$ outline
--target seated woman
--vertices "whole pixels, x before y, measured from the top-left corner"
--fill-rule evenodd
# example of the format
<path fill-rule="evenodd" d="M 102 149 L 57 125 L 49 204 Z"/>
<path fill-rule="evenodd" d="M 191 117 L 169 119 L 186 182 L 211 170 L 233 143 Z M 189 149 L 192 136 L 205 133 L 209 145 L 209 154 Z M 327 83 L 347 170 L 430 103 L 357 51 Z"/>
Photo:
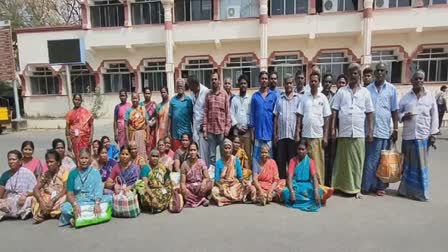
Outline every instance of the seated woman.
<path fill-rule="evenodd" d="M 109 157 L 107 147 L 102 144 L 100 144 L 100 146 L 98 150 L 99 151 L 98 168 L 99 171 L 103 182 L 106 182 L 110 175 L 113 167 L 117 165 L 117 161 L 116 160 Z"/>
<path fill-rule="evenodd" d="M 97 169 L 98 169 L 98 164 L 99 154 L 98 150 L 101 143 L 99 140 L 94 140 L 92 143 L 91 157 L 92 159 L 91 166 Z"/>
<path fill-rule="evenodd" d="M 252 200 L 255 199 L 256 191 L 249 186 L 245 186 L 243 182 L 243 178 L 242 169 L 239 159 L 232 155 L 233 144 L 229 139 L 225 139 L 223 144 L 224 148 L 224 157 L 216 162 L 215 175 L 215 185 L 212 190 L 212 199 L 216 202 L 218 206 L 224 206 L 233 203 L 242 202 L 246 202 L 246 197 L 249 195 Z"/>
<path fill-rule="evenodd" d="M 116 145 L 112 144 L 111 145 L 110 138 L 107 136 L 103 136 L 100 141 L 101 141 L 102 145 L 106 147 L 108 155 L 108 158 L 111 159 L 117 160 L 119 156 L 120 152 Z"/>
<path fill-rule="evenodd" d="M 165 153 L 169 154 L 167 155 L 170 156 L 174 161 L 175 153 L 171 148 L 171 143 L 172 139 L 168 136 L 167 135 L 164 139 L 165 143 L 165 147 L 166 147 Z"/>
<path fill-rule="evenodd" d="M 144 165 L 147 163 L 144 157 L 139 155 L 138 152 L 138 147 L 136 142 L 134 141 L 130 141 L 128 145 L 128 146 L 130 153 L 132 162 L 136 164 L 141 168 L 139 169 L 143 169 Z"/>
<path fill-rule="evenodd" d="M 48 170 L 43 175 L 38 178 L 38 182 L 34 189 L 34 199 L 32 208 L 33 212 L 33 217 L 36 224 L 42 222 L 46 219 L 59 217 L 61 210 L 61 206 L 66 200 L 66 191 L 65 187 L 69 172 L 69 171 L 61 166 L 61 158 L 59 154 L 56 150 L 52 149 L 46 152 L 45 157 Z"/>
<path fill-rule="evenodd" d="M 115 193 L 119 193 L 119 190 L 123 189 L 126 191 L 130 191 L 134 186 L 134 185 L 140 176 L 140 167 L 131 161 L 131 156 L 130 151 L 128 146 L 123 146 L 120 150 L 119 162 L 113 167 L 110 174 L 105 183 L 105 188 L 114 191 Z M 121 186 L 117 180 L 118 176 L 122 185 L 126 185 L 126 188 L 121 188 Z"/>
<path fill-rule="evenodd" d="M 252 171 L 250 167 L 250 162 L 246 152 L 245 151 L 241 146 L 241 142 L 239 137 L 235 135 L 233 142 L 233 155 L 234 155 L 240 160 L 242 168 L 243 168 L 243 179 L 247 181 L 251 179 Z"/>
<path fill-rule="evenodd" d="M 270 159 L 269 152 L 270 154 L 270 149 L 268 145 L 261 145 L 261 157 L 259 165 L 254 167 L 253 176 L 253 181 L 252 190 L 256 190 L 257 194 L 257 201 L 262 205 L 268 204 L 273 201 L 280 201 L 280 198 L 282 191 L 285 187 L 286 180 L 280 180 L 279 176 L 278 169 L 276 162 L 272 159 Z"/>
<path fill-rule="evenodd" d="M 22 144 L 21 149 L 23 158 L 22 159 L 22 166 L 28 169 L 37 177 L 46 171 L 46 167 L 42 165 L 41 161 L 38 159 L 33 157 L 34 152 L 35 148 L 34 147 L 34 143 L 31 141 L 24 141 Z"/>
<path fill-rule="evenodd" d="M 137 183 L 136 188 L 139 196 L 142 209 L 146 209 L 153 213 L 160 213 L 166 209 L 170 201 L 172 193 L 172 190 L 169 173 L 170 175 L 170 171 L 164 166 L 159 163 L 159 158 L 160 154 L 158 150 L 153 149 L 150 153 L 150 167 L 151 171 L 148 173 L 147 177 L 143 177 L 142 182 Z"/>
<path fill-rule="evenodd" d="M 209 177 L 208 169 L 204 161 L 198 157 L 198 145 L 194 142 L 189 145 L 189 154 L 187 160 L 182 164 L 181 171 L 181 185 L 180 185 L 182 194 L 185 200 L 185 207 L 189 207 L 194 208 L 202 205 L 206 207 L 210 204 L 207 198 L 211 191 L 212 187 L 212 183 Z"/>
<path fill-rule="evenodd" d="M 3 173 L 0 178 L 0 220 L 6 217 L 12 218 L 16 218 L 20 217 L 22 220 L 27 218 L 31 213 L 31 206 L 33 198 L 33 190 L 37 182 L 35 176 L 30 170 L 23 167 L 22 164 L 22 153 L 17 150 L 8 151 L 7 157 L 8 163 L 10 169 Z"/>
<path fill-rule="evenodd" d="M 61 215 L 59 219 L 59 225 L 64 226 L 70 224 L 74 225 L 74 218 L 77 218 L 81 214 L 81 210 L 80 206 L 93 206 L 95 214 L 99 215 L 101 212 L 101 202 L 111 204 L 112 200 L 112 195 L 103 195 L 103 185 L 99 171 L 91 166 L 91 151 L 85 148 L 80 150 L 79 163 L 77 169 L 71 171 L 68 177 L 66 189 L 67 191 L 67 202 L 62 205 L 61 210 Z"/>
<path fill-rule="evenodd" d="M 297 156 L 291 159 L 289 163 L 287 184 L 287 188 L 282 191 L 282 198 L 287 207 L 295 208 L 309 212 L 315 212 L 319 210 L 321 206 L 323 196 L 323 191 L 320 187 L 318 181 L 316 167 L 314 162 L 307 154 L 307 147 L 305 141 L 301 141 L 298 145 L 297 150 Z M 325 199 L 330 196 L 325 195 Z"/>
<path fill-rule="evenodd" d="M 190 145 L 190 139 L 189 135 L 185 134 L 184 133 L 181 137 L 181 147 L 177 150 L 176 150 L 174 158 L 174 171 L 180 171 L 181 166 L 183 162 L 187 159 L 188 153 L 189 152 L 188 149 Z"/>
<path fill-rule="evenodd" d="M 76 163 L 73 157 L 70 156 L 69 153 L 66 152 L 66 147 L 65 142 L 61 139 L 57 138 L 52 141 L 52 148 L 58 152 L 59 156 L 62 158 L 61 163 L 61 169 L 65 169 L 69 172 L 77 167 Z"/>
<path fill-rule="evenodd" d="M 157 148 L 160 154 L 159 161 L 159 163 L 166 167 L 171 171 L 172 171 L 174 162 L 172 158 L 167 154 L 166 154 L 165 150 L 166 148 L 165 143 L 163 139 L 160 139 L 157 144 Z"/>

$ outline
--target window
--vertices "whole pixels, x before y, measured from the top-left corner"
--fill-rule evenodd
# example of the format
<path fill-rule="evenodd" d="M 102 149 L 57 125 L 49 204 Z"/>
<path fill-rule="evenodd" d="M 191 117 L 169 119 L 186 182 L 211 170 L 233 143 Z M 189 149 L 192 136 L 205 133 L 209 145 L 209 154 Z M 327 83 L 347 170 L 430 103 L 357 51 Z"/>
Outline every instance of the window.
<path fill-rule="evenodd" d="M 92 93 L 95 91 L 96 83 L 94 74 L 90 72 L 86 65 L 74 65 L 70 66 L 70 74 L 72 93 Z"/>
<path fill-rule="evenodd" d="M 196 76 L 200 82 L 201 83 L 209 88 L 211 88 L 211 75 L 216 69 L 215 70 L 213 63 L 209 61 L 211 60 L 208 58 L 190 58 L 192 59 L 187 59 L 187 63 L 183 66 L 182 71 L 182 78 L 188 78 L 188 76 Z"/>
<path fill-rule="evenodd" d="M 274 59 L 270 61 L 269 69 L 268 67 L 269 72 L 276 71 L 278 75 L 278 83 L 283 84 L 283 80 L 286 75 L 289 74 L 293 76 L 294 78 L 295 73 L 300 69 L 304 71 L 305 69 L 304 70 L 303 58 L 301 57 L 297 54 L 290 54 L 286 55 L 276 55 Z"/>
<path fill-rule="evenodd" d="M 213 17 L 212 10 L 213 10 L 212 5 L 213 0 L 175 0 L 175 15 L 176 21 L 187 21 L 208 20 L 212 20 L 212 15 Z"/>
<path fill-rule="evenodd" d="M 272 0 L 271 3 L 271 15 L 282 15 L 295 14 L 299 14 L 308 13 L 308 0 Z"/>
<path fill-rule="evenodd" d="M 412 1 L 410 0 L 389 0 L 389 8 L 407 7 L 413 6 L 412 5 Z M 383 1 L 385 0 L 381 0 Z"/>
<path fill-rule="evenodd" d="M 257 60 L 252 56 L 231 56 L 224 66 L 223 71 L 223 78 L 231 78 L 233 85 L 233 87 L 237 87 L 238 83 L 238 79 L 240 75 L 245 74 L 249 79 L 249 87 L 258 87 L 259 85 L 258 81 L 258 77 L 260 70 L 257 65 Z"/>
<path fill-rule="evenodd" d="M 377 50 L 373 49 L 371 53 L 372 57 L 372 63 L 371 67 L 374 69 L 377 64 L 381 62 L 385 63 L 388 71 L 387 81 L 391 82 L 392 83 L 401 83 L 402 69 L 403 62 L 402 61 L 402 56 L 394 50 L 392 49 Z"/>
<path fill-rule="evenodd" d="M 220 0 L 220 18 L 223 19 L 237 18 L 248 17 L 258 17 L 259 15 L 259 0 Z"/>
<path fill-rule="evenodd" d="M 53 75 L 53 72 L 47 67 L 36 67 L 32 73 L 30 77 L 31 89 L 31 93 L 34 95 L 58 95 L 60 91 L 59 88 L 59 81 L 57 76 Z"/>
<path fill-rule="evenodd" d="M 90 7 L 91 11 L 92 27 L 109 27 L 124 26 L 124 7 L 122 3 L 118 0 L 102 0 L 100 1 L 94 1 L 94 5 Z"/>
<path fill-rule="evenodd" d="M 142 67 L 141 75 L 142 81 L 142 91 L 145 87 L 149 87 L 152 91 L 160 91 L 162 87 L 166 85 L 166 77 L 165 66 L 166 62 L 164 61 L 146 61 Z"/>
<path fill-rule="evenodd" d="M 447 4 L 448 2 L 447 0 L 424 0 L 424 6 L 432 5 L 443 4 Z"/>
<path fill-rule="evenodd" d="M 353 11 L 357 11 L 358 9 L 358 0 L 316 0 L 316 8 L 317 12 L 333 12 L 340 11 L 338 12 Z"/>
<path fill-rule="evenodd" d="M 418 69 L 422 69 L 426 74 L 425 81 L 430 82 L 448 82 L 448 48 L 425 48 L 418 54 L 416 59 L 414 59 L 411 67 L 413 71 Z"/>
<path fill-rule="evenodd" d="M 106 93 L 119 92 L 119 90 L 124 89 L 130 92 L 136 91 L 133 84 L 134 73 L 130 71 L 126 63 L 109 63 L 103 74 L 104 82 L 104 92 Z"/>
<path fill-rule="evenodd" d="M 344 74 L 348 68 L 349 64 L 353 61 L 352 60 L 350 56 L 346 56 L 346 52 L 321 52 L 318 56 L 318 57 L 316 65 L 320 67 L 322 75 L 329 73 L 333 75 L 334 76 L 339 76 L 340 74 Z"/>
<path fill-rule="evenodd" d="M 137 0 L 131 4 L 132 18 L 132 23 L 136 25 L 145 24 L 160 24 L 164 23 L 164 11 L 160 0 Z"/>

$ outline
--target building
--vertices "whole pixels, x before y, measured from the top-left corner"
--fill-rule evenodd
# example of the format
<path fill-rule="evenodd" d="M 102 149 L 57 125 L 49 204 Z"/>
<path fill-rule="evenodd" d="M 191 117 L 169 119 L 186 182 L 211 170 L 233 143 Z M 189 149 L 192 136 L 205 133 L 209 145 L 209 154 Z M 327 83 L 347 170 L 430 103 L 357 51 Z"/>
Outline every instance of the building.
<path fill-rule="evenodd" d="M 318 65 L 323 73 L 341 74 L 351 62 L 373 64 L 383 61 L 388 63 L 390 79 L 402 93 L 410 88 L 408 84 L 412 71 L 418 68 L 425 70 L 430 89 L 437 89 L 439 85 L 448 83 L 448 7 L 447 0 L 344 0 L 122 0 L 83 0 L 82 5 L 82 26 L 72 26 L 28 28 L 17 30 L 21 81 L 26 115 L 30 118 L 62 118 L 69 108 L 64 67 L 48 65 L 47 40 L 83 38 L 86 48 L 87 65 L 70 65 L 71 87 L 72 92 L 89 93 L 96 89 L 102 94 L 101 116 L 111 119 L 114 106 L 118 101 L 117 91 L 124 88 L 130 91 L 140 91 L 148 85 L 154 91 L 153 100 L 160 101 L 158 91 L 166 83 L 172 95 L 175 79 L 194 74 L 206 85 L 210 85 L 209 76 L 214 69 L 221 73 L 221 78 L 230 76 L 235 84 L 240 73 L 250 76 L 250 88 L 256 90 L 259 70 L 277 70 L 280 79 L 285 73 L 293 73 L 299 69 L 309 72 L 313 65 Z M 94 96 L 87 94 L 90 99 L 89 107 L 93 104 Z"/>

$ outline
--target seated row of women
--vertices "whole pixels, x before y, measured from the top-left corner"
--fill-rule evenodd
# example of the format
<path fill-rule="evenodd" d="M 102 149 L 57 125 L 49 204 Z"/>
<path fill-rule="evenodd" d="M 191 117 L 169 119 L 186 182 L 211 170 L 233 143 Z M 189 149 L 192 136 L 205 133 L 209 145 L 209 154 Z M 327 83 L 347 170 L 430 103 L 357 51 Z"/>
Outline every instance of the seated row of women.
<path fill-rule="evenodd" d="M 180 196 L 186 207 L 192 208 L 210 205 L 210 200 L 218 206 L 250 202 L 265 205 L 273 201 L 282 202 L 287 206 L 305 211 L 318 211 L 332 193 L 332 189 L 320 186 L 317 176 L 314 161 L 308 157 L 305 143 L 299 143 L 297 150 L 297 156 L 290 160 L 287 181 L 279 179 L 277 163 L 269 157 L 269 146 L 263 146 L 261 152 L 261 160 L 251 172 L 247 156 L 239 145 L 239 138 L 224 141 L 222 158 L 216 162 L 214 173 L 210 171 L 198 154 L 198 147 L 196 143 L 191 143 L 187 135 L 182 140 L 182 147 L 175 152 L 173 160 L 163 138 L 158 143 L 158 149 L 151 150 L 148 162 L 138 156 L 135 142 L 121 148 L 117 162 L 110 156 L 109 147 L 100 143 L 96 153 L 97 157 L 93 157 L 90 150 L 85 149 L 81 151 L 77 165 L 65 154 L 65 143 L 59 139 L 53 141 L 53 149 L 47 151 L 45 157 L 46 163 L 45 167 L 41 165 L 40 173 L 23 166 L 34 150 L 33 146 L 28 143 L 22 151 L 12 150 L 7 154 L 9 169 L 0 177 L 0 220 L 6 217 L 25 219 L 32 215 L 37 224 L 47 219 L 59 217 L 60 226 L 72 224 L 81 213 L 81 206 L 88 205 L 93 206 L 95 214 L 100 214 L 102 203 L 112 203 L 112 195 L 117 192 L 117 177 L 126 186 L 125 190 L 135 192 L 138 196 L 140 208 L 152 213 L 158 213 L 167 209 L 175 195 Z M 27 154 L 27 146 L 32 149 Z"/>

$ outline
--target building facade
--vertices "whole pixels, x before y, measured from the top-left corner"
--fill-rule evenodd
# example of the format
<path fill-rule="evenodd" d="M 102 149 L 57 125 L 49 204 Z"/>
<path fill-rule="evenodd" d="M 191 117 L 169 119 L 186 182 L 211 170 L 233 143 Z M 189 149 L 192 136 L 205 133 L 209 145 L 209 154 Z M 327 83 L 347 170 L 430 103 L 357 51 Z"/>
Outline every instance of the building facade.
<path fill-rule="evenodd" d="M 293 74 L 299 69 L 309 73 L 313 65 L 319 66 L 322 73 L 331 73 L 335 77 L 344 72 L 352 61 L 371 66 L 381 61 L 388 64 L 390 81 L 396 84 L 401 93 L 408 91 L 411 72 L 420 67 L 427 73 L 426 81 L 433 90 L 448 82 L 448 0 L 349 0 L 160 0 L 83 0 L 82 5 L 82 26 L 70 26 L 27 28 L 16 31 L 19 52 L 20 74 L 26 114 L 29 118 L 63 117 L 69 108 L 68 93 L 85 93 L 87 106 L 93 106 L 96 96 L 91 94 L 96 90 L 101 94 L 101 116 L 111 119 L 114 106 L 118 101 L 117 92 L 122 88 L 140 93 L 144 87 L 150 87 L 154 91 L 153 100 L 160 101 L 159 89 L 166 84 L 173 95 L 175 79 L 195 75 L 206 85 L 210 85 L 209 75 L 216 70 L 221 74 L 221 78 L 230 77 L 236 89 L 237 77 L 243 73 L 250 77 L 250 89 L 256 90 L 258 86 L 258 74 L 260 70 L 277 71 L 280 79 L 287 73 Z M 85 42 L 86 65 L 57 66 L 49 65 L 47 44 L 48 40 L 80 38 Z M 67 87 L 65 67 L 69 67 L 71 87 Z"/>

